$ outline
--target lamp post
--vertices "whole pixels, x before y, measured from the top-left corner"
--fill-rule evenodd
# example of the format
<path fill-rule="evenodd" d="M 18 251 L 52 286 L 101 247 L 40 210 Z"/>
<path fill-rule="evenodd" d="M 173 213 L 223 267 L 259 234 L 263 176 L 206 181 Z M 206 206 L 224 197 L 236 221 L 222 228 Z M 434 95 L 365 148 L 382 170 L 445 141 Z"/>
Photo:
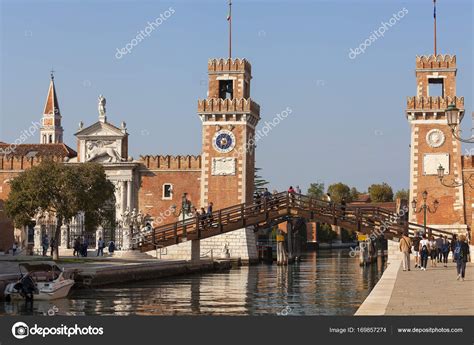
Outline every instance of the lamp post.
<path fill-rule="evenodd" d="M 454 188 L 462 186 L 466 184 L 471 188 L 474 188 L 474 185 L 470 183 L 474 176 L 474 174 L 472 174 L 466 179 L 462 178 L 461 182 L 456 180 L 457 179 L 452 178 L 450 182 L 445 182 L 444 178 L 445 168 L 440 164 L 437 170 L 438 179 L 443 186 L 451 188 Z"/>
<path fill-rule="evenodd" d="M 424 233 L 426 233 L 427 213 L 427 212 L 431 213 L 435 213 L 439 207 L 439 203 L 437 199 L 434 200 L 433 204 L 433 208 L 432 208 L 428 205 L 427 204 L 428 192 L 425 190 L 422 194 L 423 203 L 419 209 L 417 209 L 417 201 L 415 197 L 412 201 L 412 206 L 413 212 L 418 213 L 423 212 L 424 219 L 423 222 L 424 229 Z M 428 233 L 429 236 L 431 236 L 431 228 Z"/>
<path fill-rule="evenodd" d="M 189 203 L 187 199 L 187 194 L 185 191 L 182 196 L 182 205 L 181 210 L 182 214 L 183 230 L 183 240 L 186 240 L 187 234 L 185 226 L 185 222 L 186 218 L 185 217 L 188 212 L 189 214 Z"/>
<path fill-rule="evenodd" d="M 458 133 L 461 131 L 458 128 L 463 116 L 461 115 L 461 111 L 458 109 L 454 103 L 452 103 L 446 108 L 445 112 L 448 126 L 452 129 L 451 130 L 453 137 L 459 141 L 467 143 L 474 143 L 474 137 L 472 137 L 468 139 L 464 139 L 460 137 Z"/>

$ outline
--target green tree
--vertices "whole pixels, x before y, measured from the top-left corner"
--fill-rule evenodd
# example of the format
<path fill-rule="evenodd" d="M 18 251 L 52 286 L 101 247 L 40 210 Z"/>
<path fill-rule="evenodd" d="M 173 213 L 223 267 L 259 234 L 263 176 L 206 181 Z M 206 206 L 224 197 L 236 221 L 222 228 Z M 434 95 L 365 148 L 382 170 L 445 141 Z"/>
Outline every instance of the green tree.
<path fill-rule="evenodd" d="M 394 196 L 392 188 L 386 183 L 385 182 L 381 184 L 372 184 L 368 189 L 369 194 L 372 202 L 386 202 L 393 201 L 393 196 Z"/>
<path fill-rule="evenodd" d="M 38 165 L 22 173 L 11 181 L 11 189 L 5 205 L 6 213 L 13 221 L 16 227 L 27 225 L 39 210 L 47 211 L 55 215 L 57 220 L 56 227 L 53 237 L 58 245 L 61 226 L 67 222 L 79 212 L 83 211 L 88 218 L 88 226 L 95 226 L 106 220 L 110 222 L 111 212 L 105 210 L 107 205 L 114 198 L 114 185 L 106 179 L 104 168 L 100 165 L 95 163 L 87 163 L 75 165 L 67 165 L 52 161 L 45 160 Z M 55 261 L 59 258 L 57 245 L 52 256 Z"/>
<path fill-rule="evenodd" d="M 349 186 L 340 182 L 330 185 L 328 188 L 328 192 L 331 196 L 332 201 L 339 204 L 344 197 L 347 203 L 348 203 L 352 201 L 352 199 L 351 190 Z"/>
<path fill-rule="evenodd" d="M 409 191 L 405 189 L 400 189 L 402 190 L 398 190 L 395 195 L 395 200 L 398 199 L 405 200 L 409 200 Z"/>
<path fill-rule="evenodd" d="M 355 200 L 359 197 L 360 193 L 357 189 L 356 187 L 353 187 L 350 189 L 351 201 Z"/>
<path fill-rule="evenodd" d="M 254 180 L 254 192 L 258 193 L 262 193 L 266 187 L 269 183 L 269 182 L 265 180 L 262 176 L 259 175 L 259 171 L 260 171 L 263 169 L 255 167 Z"/>
<path fill-rule="evenodd" d="M 322 199 L 324 194 L 324 183 L 320 182 L 315 182 L 317 183 L 311 183 L 308 189 L 307 194 L 310 197 L 317 199 Z"/>

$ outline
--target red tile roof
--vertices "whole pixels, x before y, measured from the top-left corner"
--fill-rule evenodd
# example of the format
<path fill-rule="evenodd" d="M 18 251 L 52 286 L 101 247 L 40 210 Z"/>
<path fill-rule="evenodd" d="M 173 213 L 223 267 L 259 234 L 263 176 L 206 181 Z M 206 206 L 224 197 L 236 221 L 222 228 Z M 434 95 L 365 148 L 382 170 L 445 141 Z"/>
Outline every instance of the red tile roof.
<path fill-rule="evenodd" d="M 3 150 L 0 154 L 4 154 L 6 152 L 7 156 L 27 156 L 34 157 L 55 156 L 59 156 L 71 158 L 76 157 L 77 155 L 76 151 L 71 148 L 63 143 L 41 144 L 21 144 L 16 146 L 13 144 L 7 144 L 0 141 L 0 150 Z"/>

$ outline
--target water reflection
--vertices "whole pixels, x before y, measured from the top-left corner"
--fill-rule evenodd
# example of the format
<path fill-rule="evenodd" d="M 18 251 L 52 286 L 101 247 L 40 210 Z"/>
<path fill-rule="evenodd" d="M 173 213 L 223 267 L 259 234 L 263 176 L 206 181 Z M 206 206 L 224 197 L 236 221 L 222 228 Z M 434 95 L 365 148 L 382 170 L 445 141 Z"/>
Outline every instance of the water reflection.
<path fill-rule="evenodd" d="M 229 272 L 187 276 L 117 285 L 102 288 L 73 290 L 69 298 L 50 302 L 35 301 L 33 305 L 27 305 L 23 302 L 5 303 L 0 308 L 0 313 L 13 314 L 43 314 L 55 306 L 56 314 L 67 315 L 182 315 L 196 314 L 217 315 L 278 315 L 353 315 L 380 277 L 385 266 L 385 262 L 381 260 L 369 267 L 359 267 L 358 258 L 351 258 L 346 250 L 333 250 L 335 251 L 308 252 L 301 263 L 289 266 L 261 265 L 241 268 Z"/>

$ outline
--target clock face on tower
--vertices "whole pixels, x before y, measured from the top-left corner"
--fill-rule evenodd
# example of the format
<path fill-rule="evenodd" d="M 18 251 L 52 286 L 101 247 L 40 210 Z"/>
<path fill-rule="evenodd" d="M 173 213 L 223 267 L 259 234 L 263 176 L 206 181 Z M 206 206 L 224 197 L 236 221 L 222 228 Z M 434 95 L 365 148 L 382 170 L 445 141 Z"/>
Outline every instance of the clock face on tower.
<path fill-rule="evenodd" d="M 231 131 L 225 130 L 221 130 L 217 132 L 216 132 L 213 138 L 213 146 L 215 150 L 221 153 L 227 153 L 231 151 L 232 151 L 235 146 L 235 136 Z"/>

